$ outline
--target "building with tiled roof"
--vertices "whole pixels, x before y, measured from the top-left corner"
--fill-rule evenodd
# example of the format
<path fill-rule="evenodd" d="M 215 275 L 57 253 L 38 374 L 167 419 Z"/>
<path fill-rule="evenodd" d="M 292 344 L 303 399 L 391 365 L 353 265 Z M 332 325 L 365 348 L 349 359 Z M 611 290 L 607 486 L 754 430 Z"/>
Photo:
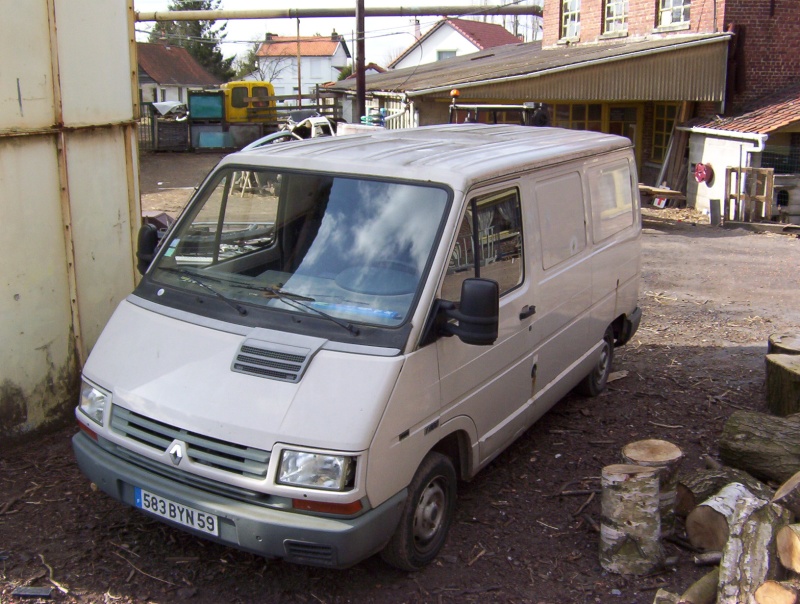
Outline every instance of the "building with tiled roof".
<path fill-rule="evenodd" d="M 440 21 L 429 30 L 408 48 L 388 66 L 392 69 L 399 69 L 426 64 L 445 59 L 465 55 L 495 47 L 520 43 L 520 39 L 500 25 L 485 22 L 454 18 L 448 18 Z"/>
<path fill-rule="evenodd" d="M 272 82 L 276 96 L 286 96 L 296 94 L 300 85 L 304 94 L 314 93 L 316 86 L 337 80 L 341 69 L 347 66 L 350 54 L 343 37 L 333 31 L 330 36 L 297 37 L 291 36 L 278 36 L 267 33 L 256 54 L 258 61 L 258 69 L 245 79 L 255 79 Z M 298 56 L 300 61 L 299 66 L 301 84 L 298 84 Z"/>
<path fill-rule="evenodd" d="M 218 87 L 222 82 L 203 68 L 189 53 L 185 48 L 157 43 L 137 43 L 138 67 L 140 94 L 140 101 L 145 102 L 171 101 L 186 102 L 188 98 L 188 90 L 202 89 Z"/>

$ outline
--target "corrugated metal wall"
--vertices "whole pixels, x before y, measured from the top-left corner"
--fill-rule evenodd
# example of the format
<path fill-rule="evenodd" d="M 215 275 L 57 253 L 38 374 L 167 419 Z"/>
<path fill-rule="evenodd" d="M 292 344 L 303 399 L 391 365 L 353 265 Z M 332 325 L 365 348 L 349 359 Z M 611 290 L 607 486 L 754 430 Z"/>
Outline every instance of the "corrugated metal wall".
<path fill-rule="evenodd" d="M 0 438 L 23 434 L 69 416 L 75 404 L 80 366 L 117 303 L 132 290 L 135 282 L 133 247 L 140 216 L 132 76 L 135 66 L 133 35 L 133 8 L 131 0 L 0 0 L 0 112 L 0 240 L 3 244 L 3 265 L 0 284 Z"/>

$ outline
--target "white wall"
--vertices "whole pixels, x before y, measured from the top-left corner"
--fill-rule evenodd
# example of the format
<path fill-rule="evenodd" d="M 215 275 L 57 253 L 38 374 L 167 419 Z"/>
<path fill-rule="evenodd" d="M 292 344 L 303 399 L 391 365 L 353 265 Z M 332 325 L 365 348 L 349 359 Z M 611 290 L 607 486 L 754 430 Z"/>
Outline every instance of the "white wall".
<path fill-rule="evenodd" d="M 0 155 L 0 238 L 5 252 L 0 289 L 0 438 L 15 437 L 69 417 L 76 402 L 80 366 L 115 306 L 134 287 L 133 235 L 140 221 L 133 96 L 132 3 L 127 0 L 29 1 L 0 0 L 0 10 L 9 17 L 0 21 Z"/>
<path fill-rule="evenodd" d="M 303 92 L 307 94 L 313 93 L 317 85 L 337 80 L 339 76 L 339 70 L 335 68 L 346 66 L 348 60 L 343 48 L 340 44 L 334 55 L 325 57 L 301 57 L 300 67 Z M 285 62 L 286 67 L 279 70 L 278 74 L 270 80 L 275 88 L 275 94 L 279 96 L 295 94 L 298 84 L 297 57 L 287 57 L 278 59 Z M 261 72 L 269 75 L 275 70 L 263 64 L 276 60 L 275 58 L 263 57 L 259 59 L 262 65 Z"/>
<path fill-rule="evenodd" d="M 710 199 L 720 199 L 720 209 L 723 208 L 725 193 L 725 176 L 727 167 L 760 167 L 760 154 L 751 154 L 754 147 L 754 141 L 720 137 L 711 137 L 704 134 L 692 133 L 689 140 L 689 159 L 687 185 L 687 205 L 703 212 L 710 212 Z M 703 163 L 710 164 L 714 171 L 714 177 L 710 183 L 697 183 L 694 177 L 694 168 L 697 163 Z"/>
<path fill-rule="evenodd" d="M 437 61 L 437 52 L 442 51 L 456 51 L 456 57 L 476 52 L 480 50 L 447 23 L 436 31 L 428 38 L 423 41 L 419 48 L 415 48 L 392 68 L 397 69 L 431 63 Z"/>

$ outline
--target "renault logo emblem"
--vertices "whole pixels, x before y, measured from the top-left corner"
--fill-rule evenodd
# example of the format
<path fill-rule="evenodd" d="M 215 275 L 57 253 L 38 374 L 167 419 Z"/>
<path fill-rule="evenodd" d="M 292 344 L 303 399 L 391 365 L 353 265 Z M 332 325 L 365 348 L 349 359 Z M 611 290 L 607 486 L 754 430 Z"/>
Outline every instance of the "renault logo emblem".
<path fill-rule="evenodd" d="M 168 452 L 172 462 L 175 466 L 179 465 L 183 457 L 183 449 L 181 443 L 175 442 L 169 450 Z"/>

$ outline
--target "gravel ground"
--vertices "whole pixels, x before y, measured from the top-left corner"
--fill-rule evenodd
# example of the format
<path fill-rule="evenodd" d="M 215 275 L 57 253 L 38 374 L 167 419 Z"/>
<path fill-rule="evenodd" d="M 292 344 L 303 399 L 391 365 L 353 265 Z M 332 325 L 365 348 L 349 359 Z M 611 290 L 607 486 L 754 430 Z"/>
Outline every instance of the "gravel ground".
<path fill-rule="evenodd" d="M 639 333 L 628 346 L 617 350 L 613 368 L 618 377 L 596 400 L 569 395 L 474 480 L 460 486 L 456 519 L 444 550 L 435 563 L 417 573 L 396 572 L 374 557 L 346 571 L 328 571 L 271 561 L 207 542 L 152 520 L 93 489 L 74 464 L 69 439 L 76 430 L 71 426 L 0 452 L 0 602 L 201 602 L 359 603 L 480 602 L 551 604 L 590 603 L 649 604 L 659 586 L 679 593 L 706 571 L 693 565 L 690 552 L 667 542 L 667 555 L 679 557 L 676 566 L 640 578 L 606 574 L 598 564 L 599 497 L 564 493 L 597 489 L 602 466 L 618 462 L 621 446 L 643 438 L 667 438 L 685 450 L 684 471 L 701 466 L 701 455 L 717 455 L 717 438 L 727 417 L 736 409 L 764 410 L 764 354 L 770 333 L 800 330 L 800 240 L 793 236 L 711 228 L 703 217 L 688 211 L 645 209 L 643 280 L 640 296 L 644 317 Z M 216 162 L 216 156 L 160 156 L 143 159 L 142 191 L 145 208 L 178 211 L 201 176 Z M 10 594 L 18 586 L 53 586 L 50 599 L 19 598 Z"/>

